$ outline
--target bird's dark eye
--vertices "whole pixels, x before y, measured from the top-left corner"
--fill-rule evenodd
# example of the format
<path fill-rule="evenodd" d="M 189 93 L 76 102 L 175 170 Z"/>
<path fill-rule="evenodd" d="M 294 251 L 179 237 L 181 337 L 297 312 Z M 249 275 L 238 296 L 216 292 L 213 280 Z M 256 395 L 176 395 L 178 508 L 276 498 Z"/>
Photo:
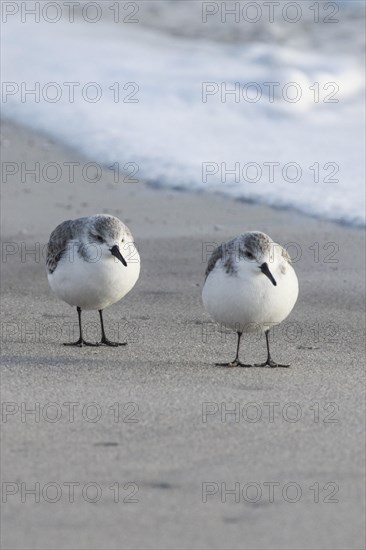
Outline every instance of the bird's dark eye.
<path fill-rule="evenodd" d="M 253 260 L 254 258 L 253 254 L 247 251 L 244 254 L 246 258 L 249 258 L 247 259 Z"/>
<path fill-rule="evenodd" d="M 96 238 L 97 242 L 102 243 L 104 242 L 102 237 L 98 236 L 96 236 Z"/>

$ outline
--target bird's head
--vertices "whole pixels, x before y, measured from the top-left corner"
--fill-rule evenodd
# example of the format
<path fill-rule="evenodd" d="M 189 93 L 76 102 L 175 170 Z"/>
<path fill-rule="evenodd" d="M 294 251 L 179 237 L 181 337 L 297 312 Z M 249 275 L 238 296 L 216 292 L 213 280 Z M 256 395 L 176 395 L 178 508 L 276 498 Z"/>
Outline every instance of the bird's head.
<path fill-rule="evenodd" d="M 269 279 L 270 282 L 275 286 L 277 286 L 277 282 L 273 274 L 278 264 L 278 253 L 276 245 L 265 233 L 255 231 L 257 232 L 250 232 L 243 235 L 240 241 L 240 260 L 247 262 L 247 268 L 254 274 L 258 274 L 258 270 Z"/>
<path fill-rule="evenodd" d="M 88 246 L 93 247 L 100 258 L 112 260 L 120 262 L 127 268 L 127 262 L 124 256 L 132 242 L 132 236 L 127 227 L 117 218 L 107 215 L 96 215 L 91 220 L 87 232 L 87 236 Z"/>

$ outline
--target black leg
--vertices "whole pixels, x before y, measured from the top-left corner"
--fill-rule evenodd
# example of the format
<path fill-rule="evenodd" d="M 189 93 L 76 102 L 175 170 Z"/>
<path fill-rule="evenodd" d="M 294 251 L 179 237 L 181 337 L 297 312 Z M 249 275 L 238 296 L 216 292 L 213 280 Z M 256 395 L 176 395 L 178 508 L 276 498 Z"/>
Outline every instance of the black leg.
<path fill-rule="evenodd" d="M 269 330 L 265 331 L 265 332 L 267 351 L 267 358 L 266 362 L 260 364 L 256 364 L 255 366 L 260 367 L 269 367 L 273 368 L 280 367 L 285 368 L 289 367 L 289 365 L 279 364 L 272 360 L 270 353 L 269 342 Z"/>
<path fill-rule="evenodd" d="M 83 345 L 90 346 L 99 346 L 97 345 L 99 344 L 86 342 L 83 338 L 82 328 L 81 317 L 81 308 L 77 307 L 78 318 L 79 322 L 79 338 L 76 342 L 68 343 L 64 343 L 65 346 L 75 346 L 82 347 Z"/>
<path fill-rule="evenodd" d="M 237 340 L 237 345 L 236 356 L 234 360 L 234 363 L 237 363 L 239 360 L 239 358 L 240 342 L 242 334 L 241 332 L 237 332 L 238 337 Z"/>
<path fill-rule="evenodd" d="M 229 363 L 219 363 L 215 364 L 218 366 L 233 367 L 249 367 L 253 366 L 249 364 L 244 364 L 239 361 L 239 355 L 240 343 L 242 335 L 242 332 L 237 331 L 237 336 L 238 334 L 237 345 L 236 356 L 233 362 Z"/>
<path fill-rule="evenodd" d="M 101 344 L 103 345 L 112 346 L 114 347 L 127 345 L 127 342 L 121 343 L 117 342 L 113 342 L 108 339 L 105 334 L 104 324 L 103 319 L 103 315 L 102 311 L 104 310 L 99 310 L 100 319 L 101 325 L 102 337 Z"/>

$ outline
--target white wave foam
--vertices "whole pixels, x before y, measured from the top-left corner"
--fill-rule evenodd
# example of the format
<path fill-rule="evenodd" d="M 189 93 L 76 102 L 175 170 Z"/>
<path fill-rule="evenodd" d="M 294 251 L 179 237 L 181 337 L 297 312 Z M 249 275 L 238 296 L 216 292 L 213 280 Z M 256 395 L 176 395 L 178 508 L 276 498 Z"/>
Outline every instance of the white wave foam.
<path fill-rule="evenodd" d="M 10 20 L 3 27 L 3 81 L 32 84 L 39 81 L 41 91 L 48 82 L 58 82 L 62 91 L 62 98 L 53 104 L 42 99 L 37 104 L 30 95 L 24 103 L 19 94 L 9 95 L 3 105 L 4 115 L 48 133 L 85 153 L 93 160 L 106 164 L 134 162 L 139 165 L 139 176 L 156 185 L 219 192 L 238 199 L 261 201 L 275 206 L 293 207 L 307 213 L 354 224 L 365 223 L 363 152 L 364 85 L 358 57 L 311 50 L 303 51 L 283 45 L 261 42 L 225 44 L 202 40 L 189 40 L 152 32 L 139 25 L 121 27 L 109 24 L 87 25 L 77 22 L 25 24 Z M 214 89 L 224 81 L 229 86 L 239 86 L 239 102 L 233 101 L 230 95 L 223 104 L 219 91 L 202 102 L 202 82 L 216 83 Z M 126 82 L 136 82 L 139 89 L 133 97 L 137 103 L 114 102 L 114 93 L 108 88 L 116 82 L 120 83 L 122 97 L 134 91 L 134 87 L 121 89 Z M 80 90 L 88 82 L 97 82 L 102 88 L 102 97 L 97 103 L 89 103 L 81 97 Z M 295 104 L 280 98 L 285 83 L 296 82 L 302 92 L 302 99 Z M 314 102 L 315 89 L 309 88 L 319 81 L 321 98 L 332 93 L 339 103 Z M 257 82 L 263 97 L 257 102 L 248 101 L 256 89 L 244 87 L 247 82 Z M 64 82 L 78 82 L 73 103 L 68 102 L 68 89 Z M 267 82 L 277 82 L 275 101 L 271 104 Z M 332 86 L 325 91 L 321 88 L 330 81 L 339 86 L 338 93 Z M 238 173 L 224 177 L 222 162 L 228 171 L 236 169 Z M 272 183 L 269 163 L 280 163 L 274 169 Z M 300 181 L 289 181 L 299 174 L 301 168 Z M 315 181 L 318 168 L 320 181 Z"/>

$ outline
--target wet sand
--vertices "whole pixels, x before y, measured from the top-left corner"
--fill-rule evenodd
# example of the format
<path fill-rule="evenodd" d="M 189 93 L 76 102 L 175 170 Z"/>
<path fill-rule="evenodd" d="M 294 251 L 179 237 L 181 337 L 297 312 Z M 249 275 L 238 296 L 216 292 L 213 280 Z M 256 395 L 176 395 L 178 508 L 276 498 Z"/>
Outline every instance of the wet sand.
<path fill-rule="evenodd" d="M 2 507 L 2 546 L 8 549 L 210 549 L 363 549 L 364 537 L 364 287 L 364 231 L 264 206 L 232 201 L 218 196 L 148 188 L 143 182 L 114 181 L 115 173 L 104 168 L 99 183 L 82 180 L 82 169 L 90 161 L 46 137 L 6 122 L 2 129 L 2 162 L 12 162 L 17 173 L 2 179 L 2 402 L 2 494 L 9 493 Z M 272 346 L 274 359 L 292 364 L 290 369 L 227 369 L 215 367 L 215 362 L 234 358 L 236 335 L 220 330 L 204 312 L 200 298 L 207 255 L 216 244 L 249 229 L 260 229 L 282 244 L 297 243 L 289 247 L 300 282 L 300 297 L 290 317 L 274 331 Z M 76 335 L 76 312 L 53 296 L 47 282 L 42 251 L 52 229 L 63 220 L 103 212 L 118 216 L 130 226 L 142 259 L 140 280 L 127 297 L 104 312 L 108 336 L 128 340 L 126 348 L 68 348 L 61 344 Z M 61 166 L 60 180 L 54 183 L 22 174 L 21 162 L 28 167 L 39 161 L 41 171 L 48 162 Z M 242 359 L 251 363 L 265 358 L 265 338 L 243 338 Z M 87 312 L 84 318 L 89 339 L 98 338 L 97 312 Z M 68 165 L 75 161 L 75 182 L 70 182 Z M 34 488 L 39 492 L 39 503 L 25 491 Z M 70 483 L 75 482 L 72 503 Z M 269 482 L 275 482 L 271 499 Z"/>

